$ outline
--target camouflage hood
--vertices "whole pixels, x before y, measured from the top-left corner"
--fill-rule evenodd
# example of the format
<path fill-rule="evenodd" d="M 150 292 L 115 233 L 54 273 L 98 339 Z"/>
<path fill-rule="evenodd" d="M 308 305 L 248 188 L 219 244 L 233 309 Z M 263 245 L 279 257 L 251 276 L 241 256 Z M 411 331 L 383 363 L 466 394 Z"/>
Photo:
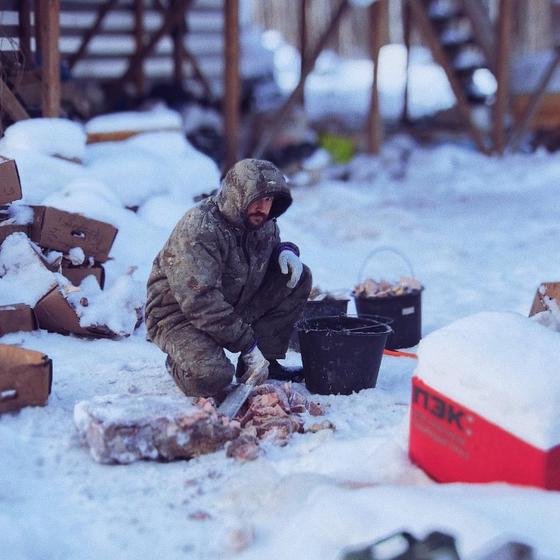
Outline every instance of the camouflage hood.
<path fill-rule="evenodd" d="M 236 163 L 228 172 L 216 197 L 218 207 L 223 216 L 231 223 L 239 227 L 245 227 L 245 220 L 248 206 L 257 199 L 273 195 L 274 201 L 268 219 L 276 218 L 285 212 L 292 202 L 292 198 L 284 176 L 273 164 L 265 160 L 251 159 L 245 159 Z"/>

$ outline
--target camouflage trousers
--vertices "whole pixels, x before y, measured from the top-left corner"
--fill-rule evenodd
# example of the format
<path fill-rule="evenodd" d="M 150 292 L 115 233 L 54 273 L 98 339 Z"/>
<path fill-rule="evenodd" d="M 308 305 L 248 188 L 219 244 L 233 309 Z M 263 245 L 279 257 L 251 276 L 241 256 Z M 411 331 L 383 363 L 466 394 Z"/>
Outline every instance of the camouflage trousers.
<path fill-rule="evenodd" d="M 166 366 L 179 388 L 188 396 L 215 396 L 220 394 L 227 385 L 231 383 L 235 369 L 222 348 L 212 337 L 190 325 L 185 324 L 163 333 L 158 337 L 160 345 L 168 355 Z M 312 284 L 312 276 L 308 267 L 304 266 L 304 270 L 297 286 L 291 289 L 286 286 L 289 276 L 274 270 L 268 272 L 261 287 L 241 314 L 245 321 L 252 325 L 259 348 L 267 359 L 281 359 L 285 356 L 294 326 L 301 314 L 310 292 Z"/>

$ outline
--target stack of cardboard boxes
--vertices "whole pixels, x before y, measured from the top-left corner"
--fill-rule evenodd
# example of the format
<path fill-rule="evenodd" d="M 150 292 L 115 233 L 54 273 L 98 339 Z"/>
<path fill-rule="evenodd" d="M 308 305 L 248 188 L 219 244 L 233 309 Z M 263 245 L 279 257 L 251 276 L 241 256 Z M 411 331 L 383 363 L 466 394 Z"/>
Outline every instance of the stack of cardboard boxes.
<path fill-rule="evenodd" d="M 44 206 L 35 206 L 23 215 L 28 214 L 29 220 L 21 219 L 22 212 L 15 212 L 11 204 L 23 197 L 16 161 L 0 157 L 0 246 L 13 233 L 23 233 L 40 248 L 38 256 L 45 267 L 66 277 L 74 286 L 78 286 L 88 275 L 93 275 L 102 289 L 104 285 L 104 273 L 103 264 L 107 259 L 118 230 L 111 225 L 76 214 Z M 52 365 L 47 356 L 37 352 L 0 344 L 0 413 L 30 405 L 46 404 L 52 379 Z M 110 336 L 114 333 L 103 327 L 82 327 L 78 316 L 57 284 L 37 302 L 34 308 L 17 301 L 0 307 L 0 337 L 12 332 L 29 331 L 40 328 L 53 332 L 91 336 Z"/>
<path fill-rule="evenodd" d="M 0 246 L 8 236 L 14 233 L 21 232 L 29 236 L 31 232 L 31 224 L 18 224 L 15 219 L 11 217 L 10 210 L 11 203 L 22 198 L 22 192 L 18 169 L 15 161 L 0 156 Z M 0 336 L 13 332 L 34 330 L 38 327 L 33 311 L 29 306 L 22 304 L 14 304 L 16 305 L 0 306 Z"/>

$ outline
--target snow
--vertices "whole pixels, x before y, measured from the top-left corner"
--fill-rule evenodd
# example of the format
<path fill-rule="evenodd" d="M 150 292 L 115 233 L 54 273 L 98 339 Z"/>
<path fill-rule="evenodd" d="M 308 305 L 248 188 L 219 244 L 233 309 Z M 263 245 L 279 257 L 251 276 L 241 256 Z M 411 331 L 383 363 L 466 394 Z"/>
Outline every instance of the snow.
<path fill-rule="evenodd" d="M 348 60 L 339 58 L 334 52 L 326 50 L 318 58 L 314 72 L 310 74 L 305 87 L 306 112 L 314 120 L 328 115 L 329 119 L 340 117 L 357 127 L 362 126 L 370 106 L 370 90 L 373 79 L 373 62 L 369 59 Z M 426 49 L 421 47 L 413 47 L 411 51 L 411 65 L 409 69 L 409 93 L 410 97 L 409 110 L 411 116 L 417 118 L 454 105 L 454 96 L 442 68 L 433 63 Z M 386 119 L 393 120 L 400 118 L 405 87 L 406 73 L 406 49 L 401 45 L 389 44 L 382 47 L 380 53 L 379 100 L 381 113 Z M 272 32 L 268 32 L 267 42 L 275 47 L 275 78 L 285 95 L 289 94 L 296 85 L 299 78 L 299 62 L 296 48 L 286 44 Z"/>
<path fill-rule="evenodd" d="M 548 449 L 560 444 L 560 418 L 557 411 L 560 406 L 560 386 L 556 384 L 560 362 L 560 336 L 555 332 L 520 314 L 496 312 L 483 312 L 456 321 L 430 334 L 420 342 L 418 354 L 419 360 L 415 374 L 433 388 L 470 409 L 509 432 L 542 449 Z"/>
<path fill-rule="evenodd" d="M 85 151 L 86 136 L 82 125 L 73 121 L 53 118 L 37 118 L 17 122 L 8 128 L 1 142 L 2 148 L 9 150 L 23 150 L 48 155 L 56 155 L 71 159 L 73 158 L 82 159 Z"/>
<path fill-rule="evenodd" d="M 14 203 L 7 207 L 7 211 L 8 217 L 0 224 L 0 228 L 3 225 L 10 225 L 14 224 L 19 225 L 28 225 L 32 223 L 33 219 L 33 210 L 29 206 L 21 204 L 18 200 L 16 203 Z"/>
<path fill-rule="evenodd" d="M 126 336 L 132 333 L 138 320 L 137 310 L 141 310 L 144 302 L 145 283 L 133 279 L 130 274 L 120 276 L 108 289 L 102 291 L 94 276 L 87 276 L 81 283 L 79 292 L 70 293 L 67 298 L 79 311 L 80 325 L 84 327 L 95 325 L 105 325 L 113 332 L 122 336 Z M 84 307 L 78 306 L 79 302 L 82 297 L 87 298 L 88 305 Z"/>
<path fill-rule="evenodd" d="M 23 303 L 33 307 L 46 293 L 56 285 L 56 280 L 52 273 L 43 264 L 38 253 L 39 248 L 33 245 L 24 233 L 14 233 L 7 237 L 0 247 L 0 305 L 7 305 L 17 303 Z"/>
<path fill-rule="evenodd" d="M 489 544 L 515 538 L 536 547 L 538 560 L 558 559 L 560 493 L 503 484 L 436 484 L 407 459 L 407 427 L 411 377 L 417 364 L 409 359 L 384 357 L 376 387 L 353 395 L 318 397 L 337 430 L 295 435 L 285 448 L 265 445 L 263 456 L 250 464 L 237 464 L 221 451 L 186 462 L 138 463 L 122 468 L 95 464 L 78 438 L 72 417 L 75 403 L 109 393 L 139 395 L 159 393 L 182 396 L 165 369 L 163 352 L 146 340 L 144 327 L 120 340 L 90 340 L 42 332 L 8 334 L 0 341 L 48 353 L 54 364 L 53 390 L 48 405 L 0 416 L 0 500 L 0 532 L 10 560 L 38 558 L 140 558 L 155 547 L 160 558 L 227 559 L 293 558 L 335 560 L 346 547 L 376 540 L 403 528 L 421 537 L 434 528 L 455 534 L 461 555 L 470 560 Z M 560 155 L 542 152 L 488 158 L 475 152 L 468 143 L 421 146 L 405 136 L 387 140 L 378 158 L 362 155 L 348 166 L 319 167 L 318 162 L 309 162 L 318 180 L 313 186 L 293 188 L 294 204 L 278 221 L 284 239 L 296 242 L 322 290 L 351 292 L 365 257 L 376 247 L 391 246 L 407 256 L 424 287 L 422 363 L 427 364 L 431 341 L 447 337 L 445 327 L 465 317 L 483 329 L 507 322 L 510 334 L 525 334 L 551 361 L 517 353 L 526 348 L 526 340 L 514 347 L 495 333 L 486 340 L 469 327 L 470 343 L 454 353 L 454 365 L 466 368 L 481 347 L 503 383 L 503 364 L 518 374 L 509 389 L 521 405 L 542 394 L 549 379 L 543 416 L 530 419 L 528 437 L 554 440 L 559 426 L 539 424 L 558 394 L 550 378 L 559 334 L 511 313 L 526 316 L 540 281 L 557 279 L 560 199 L 557 194 Z M 144 134 L 117 146 L 87 146 L 82 166 L 33 151 L 11 147 L 22 177 L 23 203 L 49 203 L 115 224 L 119 230 L 107 267 L 106 305 L 120 301 L 131 310 L 139 300 L 153 260 L 182 211 L 193 204 L 191 196 L 218 186 L 216 167 L 202 178 L 197 152 L 174 136 L 164 145 Z M 135 159 L 142 148 L 161 161 L 164 182 L 150 191 L 143 183 L 138 214 L 124 208 L 127 202 L 109 170 L 118 170 L 123 153 Z M 451 103 L 436 68 L 417 52 L 413 61 L 412 106 L 422 111 Z M 332 79 L 338 112 L 361 115 L 365 92 L 351 92 Z M 306 101 L 318 112 L 334 109 L 319 86 L 307 92 Z M 383 91 L 382 99 L 395 115 L 402 101 L 399 82 Z M 2 247 L 0 258 L 12 268 L 14 235 Z M 14 270 L 11 287 L 36 276 Z M 382 63 L 382 83 L 401 71 Z M 450 373 L 441 388 L 452 390 L 460 380 Z M 106 176 L 95 176 L 91 168 L 105 159 Z M 389 257 L 380 254 L 370 269 L 383 268 Z M 33 267 L 31 256 L 21 241 L 22 261 Z M 0 302 L 10 304 L 9 291 L 0 284 Z M 91 300 L 104 294 L 89 286 Z M 291 352 L 287 361 L 297 363 L 299 357 Z M 114 308 L 114 321 L 125 321 Z M 523 406 L 515 414 L 527 419 Z M 38 294 L 44 286 L 25 289 Z M 514 365 L 507 348 L 519 358 Z M 367 87 L 355 78 L 354 87 Z"/>
<path fill-rule="evenodd" d="M 181 130 L 182 122 L 180 115 L 175 111 L 166 108 L 158 104 L 152 111 L 130 111 L 118 113 L 113 113 L 109 115 L 101 115 L 93 118 L 86 123 L 85 129 L 88 134 L 99 133 L 107 133 L 125 131 L 139 131 L 169 129 L 176 129 Z"/>

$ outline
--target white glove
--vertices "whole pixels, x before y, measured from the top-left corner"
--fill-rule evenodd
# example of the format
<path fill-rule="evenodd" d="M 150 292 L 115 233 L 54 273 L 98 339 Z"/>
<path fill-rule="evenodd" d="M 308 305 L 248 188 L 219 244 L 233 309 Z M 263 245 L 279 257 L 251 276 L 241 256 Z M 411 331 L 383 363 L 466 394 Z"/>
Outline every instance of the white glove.
<path fill-rule="evenodd" d="M 279 253 L 278 261 L 282 275 L 290 273 L 290 278 L 287 283 L 287 287 L 291 289 L 295 288 L 301 277 L 303 270 L 303 265 L 298 256 L 291 250 L 284 249 Z"/>
<path fill-rule="evenodd" d="M 269 363 L 256 345 L 251 351 L 241 355 L 246 368 L 245 372 L 239 381 L 242 383 L 246 383 L 251 377 L 251 384 L 258 385 L 264 382 L 268 377 L 268 369 Z"/>

